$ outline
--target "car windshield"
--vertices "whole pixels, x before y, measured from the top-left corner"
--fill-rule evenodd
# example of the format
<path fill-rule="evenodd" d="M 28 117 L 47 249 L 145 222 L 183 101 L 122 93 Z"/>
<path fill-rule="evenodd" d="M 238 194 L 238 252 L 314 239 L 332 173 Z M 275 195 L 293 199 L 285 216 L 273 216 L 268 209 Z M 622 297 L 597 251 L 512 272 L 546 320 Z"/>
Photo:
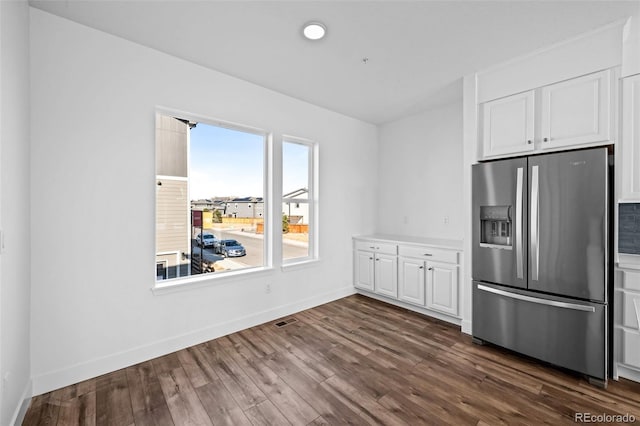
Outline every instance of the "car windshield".
<path fill-rule="evenodd" d="M 227 240 L 226 242 L 225 240 L 225 245 L 228 246 L 235 246 L 240 245 L 236 242 L 238 241 L 232 240 Z"/>
<path fill-rule="evenodd" d="M 214 236 L 211 234 L 206 234 L 202 237 L 205 239 L 214 239 Z"/>

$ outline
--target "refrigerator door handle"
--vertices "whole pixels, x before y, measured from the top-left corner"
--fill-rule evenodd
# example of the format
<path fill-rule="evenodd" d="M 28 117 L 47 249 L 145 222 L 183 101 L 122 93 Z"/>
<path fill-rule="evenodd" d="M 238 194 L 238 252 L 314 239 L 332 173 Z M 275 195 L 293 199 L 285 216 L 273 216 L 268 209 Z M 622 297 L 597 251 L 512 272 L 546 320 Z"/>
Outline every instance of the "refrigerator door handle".
<path fill-rule="evenodd" d="M 576 310 L 588 312 L 594 312 L 596 311 L 594 306 L 563 302 L 538 298 L 510 292 L 478 284 L 477 287 L 480 290 L 507 297 L 514 299 L 560 308 Z"/>
<path fill-rule="evenodd" d="M 516 198 L 515 227 L 516 260 L 516 273 L 518 279 L 524 279 L 523 260 L 523 244 L 522 237 L 523 209 L 523 167 L 517 168 L 516 183 Z"/>
<path fill-rule="evenodd" d="M 531 220 L 530 228 L 531 232 L 531 280 L 539 280 L 539 198 L 539 166 L 532 166 L 532 171 L 531 208 L 531 212 L 530 216 Z"/>

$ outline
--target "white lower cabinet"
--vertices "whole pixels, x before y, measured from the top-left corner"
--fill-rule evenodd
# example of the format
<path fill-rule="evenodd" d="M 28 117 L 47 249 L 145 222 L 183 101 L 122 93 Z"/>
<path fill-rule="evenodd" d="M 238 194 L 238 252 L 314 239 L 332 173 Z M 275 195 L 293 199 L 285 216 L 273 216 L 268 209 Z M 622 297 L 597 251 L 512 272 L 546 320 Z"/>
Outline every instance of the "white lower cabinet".
<path fill-rule="evenodd" d="M 439 311 L 452 315 L 458 315 L 458 266 L 444 263 L 427 262 L 427 307 Z"/>
<path fill-rule="evenodd" d="M 640 369 L 640 333 L 636 331 L 622 330 L 622 344 L 621 363 L 635 369 Z"/>
<path fill-rule="evenodd" d="M 458 288 L 459 274 L 459 250 L 419 244 L 408 244 L 399 239 L 394 241 L 395 245 L 389 245 L 389 241 L 379 240 L 364 240 L 354 239 L 354 284 L 356 288 L 379 295 L 415 306 L 417 311 L 433 315 L 445 320 L 449 317 L 459 324 L 459 292 Z"/>
<path fill-rule="evenodd" d="M 396 256 L 381 254 L 376 254 L 374 266 L 374 279 L 375 277 L 374 286 L 374 291 L 379 294 L 391 297 L 397 297 L 397 287 L 398 283 L 397 278 L 397 260 Z"/>
<path fill-rule="evenodd" d="M 400 274 L 399 279 L 399 299 L 406 302 L 422 306 L 425 306 L 425 260 L 402 257 L 399 260 L 400 266 L 399 270 Z"/>
<path fill-rule="evenodd" d="M 355 270 L 354 285 L 358 288 L 373 291 L 374 289 L 374 253 L 365 251 L 357 250 L 355 253 L 354 272 Z"/>
<path fill-rule="evenodd" d="M 382 295 L 393 297 L 397 297 L 397 246 L 393 244 L 357 241 L 355 245 L 354 264 L 354 283 L 355 287 L 365 290 L 375 292 Z"/>

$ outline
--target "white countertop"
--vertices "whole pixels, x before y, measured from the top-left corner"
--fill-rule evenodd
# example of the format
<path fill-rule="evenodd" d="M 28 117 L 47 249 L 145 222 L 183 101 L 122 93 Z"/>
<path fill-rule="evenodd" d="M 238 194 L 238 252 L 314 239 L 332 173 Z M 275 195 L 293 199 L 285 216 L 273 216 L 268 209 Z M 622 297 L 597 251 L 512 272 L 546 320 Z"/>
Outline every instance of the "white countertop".
<path fill-rule="evenodd" d="M 463 240 L 445 239 L 421 237 L 386 234 L 371 234 L 369 235 L 362 235 L 354 236 L 353 239 L 364 240 L 372 240 L 383 241 L 401 244 L 415 244 L 431 246 L 431 247 L 449 249 L 458 250 L 462 251 L 463 247 Z"/>

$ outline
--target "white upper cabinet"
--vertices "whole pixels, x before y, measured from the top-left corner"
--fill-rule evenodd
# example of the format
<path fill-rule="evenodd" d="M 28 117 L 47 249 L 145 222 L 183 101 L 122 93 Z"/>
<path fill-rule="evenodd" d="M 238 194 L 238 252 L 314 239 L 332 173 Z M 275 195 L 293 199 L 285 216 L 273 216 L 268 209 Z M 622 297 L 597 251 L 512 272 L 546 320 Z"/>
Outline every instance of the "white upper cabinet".
<path fill-rule="evenodd" d="M 622 109 L 621 113 L 622 117 L 621 141 L 622 159 L 622 198 L 628 200 L 640 201 L 640 73 L 626 78 L 622 80 Z"/>
<path fill-rule="evenodd" d="M 483 158 L 504 157 L 552 149 L 575 148 L 590 145 L 609 143 L 613 140 L 612 129 L 613 103 L 612 98 L 613 70 L 605 70 L 590 74 L 480 104 L 482 128 L 480 132 Z"/>
<path fill-rule="evenodd" d="M 568 80 L 541 88 L 541 125 L 542 149 L 566 146 L 573 146 L 592 143 L 611 141 L 611 102 L 610 98 L 611 86 L 611 70 L 606 70 L 600 72 Z"/>
<path fill-rule="evenodd" d="M 534 150 L 534 91 L 530 91 L 487 102 L 482 105 L 483 123 L 483 151 L 485 156 L 493 156 L 526 152 Z"/>

